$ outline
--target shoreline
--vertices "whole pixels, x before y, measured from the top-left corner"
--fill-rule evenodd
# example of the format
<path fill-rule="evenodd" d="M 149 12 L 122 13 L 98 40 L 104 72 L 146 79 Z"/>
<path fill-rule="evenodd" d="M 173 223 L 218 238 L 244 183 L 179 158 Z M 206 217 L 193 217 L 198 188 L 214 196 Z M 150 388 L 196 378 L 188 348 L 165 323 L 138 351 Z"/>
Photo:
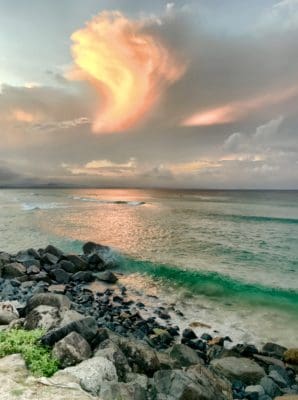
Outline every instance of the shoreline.
<path fill-rule="evenodd" d="M 136 300 L 126 287 L 120 284 L 121 275 L 114 271 L 114 266 L 106 257 L 109 252 L 109 247 L 89 242 L 83 246 L 83 254 L 66 254 L 52 245 L 40 250 L 29 249 L 13 255 L 0 251 L 0 321 L 2 326 L 22 326 L 26 329 L 45 328 L 48 332 L 43 339 L 44 344 L 55 346 L 73 331 L 63 331 L 62 326 L 73 326 L 73 330 L 77 332 L 77 320 L 91 318 L 96 328 L 96 334 L 89 342 L 93 356 L 86 359 L 92 360 L 98 347 L 107 340 L 114 345 L 118 346 L 126 358 L 127 367 L 135 373 L 151 378 L 163 371 L 179 370 L 185 379 L 189 377 L 187 369 L 199 365 L 213 374 L 211 379 L 227 379 L 226 385 L 221 384 L 221 391 L 210 395 L 212 400 L 237 398 L 269 400 L 277 397 L 269 396 L 264 387 L 266 379 L 274 383 L 275 393 L 279 395 L 286 393 L 298 394 L 298 388 L 295 376 L 298 360 L 284 356 L 289 350 L 277 344 L 265 344 L 262 349 L 257 349 L 254 344 L 233 343 L 233 332 L 229 332 L 229 336 L 220 336 L 215 330 L 211 336 L 208 321 L 185 321 L 185 330 L 180 330 L 171 316 L 173 313 L 182 318 L 184 313 L 173 304 L 155 306 L 159 297 L 151 295 L 153 301 L 151 305 Z M 184 399 L 184 397 L 158 397 L 158 384 L 153 382 L 154 391 L 148 383 L 145 393 L 151 393 L 143 399 Z M 255 378 L 247 378 L 247 373 L 238 368 L 240 376 L 236 379 L 237 371 L 230 372 L 236 362 L 244 363 L 245 368 L 254 366 Z M 143 357 L 142 361 L 135 359 L 149 351 L 153 352 L 156 365 L 147 369 L 141 364 L 148 362 Z M 128 385 L 127 378 L 114 359 L 118 382 Z M 54 310 L 45 310 L 45 315 L 35 309 L 44 306 L 59 309 L 55 317 L 50 313 Z M 65 299 L 69 311 L 67 318 L 59 308 L 61 299 Z M 262 386 L 263 390 L 258 387 L 257 395 L 246 392 L 251 385 Z M 281 375 L 286 383 L 279 386 L 273 371 Z M 198 337 L 196 327 L 206 331 Z M 231 360 L 231 366 L 222 365 L 226 360 Z M 62 361 L 69 348 L 62 346 L 64 351 Z M 236 381 L 241 381 L 240 387 L 235 386 Z M 284 364 L 288 359 L 294 364 Z M 67 367 L 78 363 L 71 362 Z M 3 324 L 5 317 L 8 324 Z M 58 340 L 54 339 L 58 332 Z M 9 303 L 10 309 L 5 309 Z M 157 390 L 157 395 L 151 394 Z M 131 397 L 119 397 L 125 399 Z"/>

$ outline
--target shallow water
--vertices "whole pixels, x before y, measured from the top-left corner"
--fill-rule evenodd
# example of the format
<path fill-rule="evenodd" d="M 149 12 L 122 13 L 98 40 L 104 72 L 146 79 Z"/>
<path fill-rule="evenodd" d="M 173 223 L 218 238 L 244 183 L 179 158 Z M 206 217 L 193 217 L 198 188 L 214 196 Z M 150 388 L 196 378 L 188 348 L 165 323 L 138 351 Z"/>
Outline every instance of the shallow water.
<path fill-rule="evenodd" d="M 276 340 L 287 345 L 297 343 L 298 333 L 298 192 L 258 191 L 199 191 L 88 189 L 64 190 L 60 189 L 26 190 L 0 190 L 0 248 L 13 252 L 26 247 L 42 247 L 50 242 L 70 251 L 79 251 L 83 241 L 91 240 L 112 246 L 121 256 L 121 269 L 134 274 L 122 279 L 143 292 L 154 285 L 162 301 L 178 302 L 184 310 L 188 320 L 205 322 L 224 334 L 229 334 L 237 340 Z"/>

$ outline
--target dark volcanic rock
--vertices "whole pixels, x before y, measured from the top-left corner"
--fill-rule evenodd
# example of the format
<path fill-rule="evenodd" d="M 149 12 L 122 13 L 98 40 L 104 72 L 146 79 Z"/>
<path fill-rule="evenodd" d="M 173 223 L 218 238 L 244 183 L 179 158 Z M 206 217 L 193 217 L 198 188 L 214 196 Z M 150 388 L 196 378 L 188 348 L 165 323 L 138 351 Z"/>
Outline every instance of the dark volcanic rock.
<path fill-rule="evenodd" d="M 182 334 L 183 337 L 187 339 L 196 339 L 197 337 L 197 336 L 193 330 L 189 328 L 188 328 L 184 329 L 184 330 Z"/>
<path fill-rule="evenodd" d="M 187 400 L 227 400 L 232 398 L 230 384 L 213 374 L 201 365 L 197 365 L 184 371 L 180 370 L 163 370 L 159 371 L 154 374 L 154 388 L 156 399 Z"/>
<path fill-rule="evenodd" d="M 28 312 L 40 305 L 46 305 L 58 308 L 60 311 L 64 310 L 69 309 L 71 304 L 69 299 L 66 296 L 52 293 L 39 293 L 41 294 L 37 294 L 30 298 L 27 304 L 27 310 Z"/>
<path fill-rule="evenodd" d="M 70 278 L 70 274 L 65 271 L 64 269 L 60 268 L 52 268 L 49 274 L 51 278 L 55 280 L 57 283 L 61 283 L 64 284 L 69 282 Z"/>
<path fill-rule="evenodd" d="M 53 353 L 54 357 L 58 360 L 63 368 L 74 365 L 84 360 L 89 358 L 92 354 L 91 349 L 88 343 L 81 335 L 76 332 L 71 332 L 65 337 L 63 339 L 56 343 L 53 349 Z"/>
<path fill-rule="evenodd" d="M 74 264 L 70 261 L 66 260 L 61 260 L 57 265 L 64 270 L 69 273 L 74 273 L 78 270 L 77 269 Z"/>
<path fill-rule="evenodd" d="M 91 282 L 95 280 L 95 278 L 92 272 L 88 271 L 80 271 L 72 275 L 71 279 L 72 281 L 85 282 Z"/>
<path fill-rule="evenodd" d="M 95 253 L 100 253 L 109 250 L 109 247 L 107 246 L 102 245 L 94 243 L 95 242 L 88 242 L 83 245 L 83 251 L 85 255 L 89 255 Z"/>
<path fill-rule="evenodd" d="M 118 279 L 114 273 L 110 271 L 105 271 L 96 274 L 97 279 L 100 280 L 105 281 L 109 283 L 115 283 Z"/>
<path fill-rule="evenodd" d="M 65 255 L 64 257 L 66 260 L 71 262 L 75 267 L 77 272 L 82 270 L 86 270 L 88 265 L 86 261 L 81 257 L 75 254 L 67 254 L 69 255 Z"/>
<path fill-rule="evenodd" d="M 41 257 L 41 263 L 44 265 L 54 265 L 58 263 L 59 257 L 56 256 L 50 253 L 44 253 Z"/>
<path fill-rule="evenodd" d="M 198 355 L 196 351 L 187 346 L 183 344 L 174 344 L 169 350 L 169 355 L 179 363 L 180 367 L 187 367 L 196 364 L 204 364 L 204 362 Z"/>
<path fill-rule="evenodd" d="M 55 329 L 49 332 L 41 338 L 42 345 L 52 346 L 67 335 L 72 332 L 77 332 L 83 337 L 90 343 L 97 333 L 98 327 L 97 329 L 97 324 L 95 319 L 91 317 L 87 317 L 76 321 L 74 321 L 60 328 Z"/>
<path fill-rule="evenodd" d="M 53 255 L 57 257 L 58 258 L 62 257 L 64 253 L 63 252 L 63 251 L 52 245 L 48 245 L 44 250 L 44 253 L 48 253 Z"/>
<path fill-rule="evenodd" d="M 262 352 L 266 355 L 282 359 L 284 354 L 287 349 L 287 348 L 284 347 L 274 343 L 269 342 L 265 344 L 262 349 Z"/>
<path fill-rule="evenodd" d="M 10 279 L 24 276 L 26 272 L 26 269 L 24 265 L 20 263 L 16 262 L 12 263 L 6 264 L 2 267 L 2 277 L 5 279 Z"/>

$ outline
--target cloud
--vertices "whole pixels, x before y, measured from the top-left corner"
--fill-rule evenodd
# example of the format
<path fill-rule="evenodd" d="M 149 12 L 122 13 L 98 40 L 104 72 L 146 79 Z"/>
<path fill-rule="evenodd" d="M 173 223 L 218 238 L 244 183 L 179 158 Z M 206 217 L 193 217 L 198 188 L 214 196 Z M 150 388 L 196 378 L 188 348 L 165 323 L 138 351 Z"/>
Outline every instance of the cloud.
<path fill-rule="evenodd" d="M 97 133 L 106 132 L 124 131 L 134 126 L 145 118 L 164 92 L 167 86 L 178 80 L 183 74 L 186 67 L 175 58 L 158 37 L 152 35 L 145 29 L 155 20 L 130 20 L 118 12 L 102 12 L 87 23 L 85 27 L 73 33 L 71 37 L 73 41 L 72 50 L 75 68 L 70 75 L 73 79 L 80 79 L 85 80 L 97 90 L 99 96 L 98 107 L 93 123 L 93 131 Z"/>
<path fill-rule="evenodd" d="M 84 165 L 74 165 L 62 164 L 62 167 L 68 170 L 71 174 L 76 175 L 94 176 L 98 176 L 106 178 L 118 178 L 125 177 L 125 178 L 136 175 L 137 169 L 137 164 L 135 158 L 131 158 L 125 163 L 116 163 L 109 160 L 104 159 L 100 160 L 93 160 L 88 162 Z"/>
<path fill-rule="evenodd" d="M 246 100 L 225 105 L 197 113 L 185 119 L 181 124 L 185 126 L 204 126 L 222 124 L 233 122 L 241 119 L 253 111 L 263 109 L 266 107 L 284 102 L 290 99 L 297 97 L 298 93 L 298 86 L 269 93 Z"/>

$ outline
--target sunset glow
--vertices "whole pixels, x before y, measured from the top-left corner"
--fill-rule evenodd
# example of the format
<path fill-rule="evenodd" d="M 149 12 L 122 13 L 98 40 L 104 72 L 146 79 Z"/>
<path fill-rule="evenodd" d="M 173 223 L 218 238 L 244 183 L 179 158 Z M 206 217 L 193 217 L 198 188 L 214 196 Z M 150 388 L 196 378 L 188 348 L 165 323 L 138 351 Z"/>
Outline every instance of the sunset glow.
<path fill-rule="evenodd" d="M 267 106 L 274 105 L 292 98 L 298 95 L 298 87 L 295 86 L 284 90 L 265 94 L 254 98 L 236 102 L 207 110 L 199 112 L 185 119 L 182 123 L 183 126 L 203 126 L 224 124 L 239 120 L 252 111 L 263 108 Z"/>
<path fill-rule="evenodd" d="M 116 12 L 103 12 L 87 23 L 85 28 L 77 31 L 71 37 L 73 41 L 72 52 L 76 68 L 71 74 L 71 78 L 86 80 L 97 90 L 99 97 L 99 104 L 93 123 L 93 131 L 97 133 L 121 131 L 129 129 L 142 120 L 148 113 L 162 94 L 167 86 L 181 77 L 185 69 L 156 37 L 144 32 L 146 22 L 129 20 L 120 13 Z"/>

